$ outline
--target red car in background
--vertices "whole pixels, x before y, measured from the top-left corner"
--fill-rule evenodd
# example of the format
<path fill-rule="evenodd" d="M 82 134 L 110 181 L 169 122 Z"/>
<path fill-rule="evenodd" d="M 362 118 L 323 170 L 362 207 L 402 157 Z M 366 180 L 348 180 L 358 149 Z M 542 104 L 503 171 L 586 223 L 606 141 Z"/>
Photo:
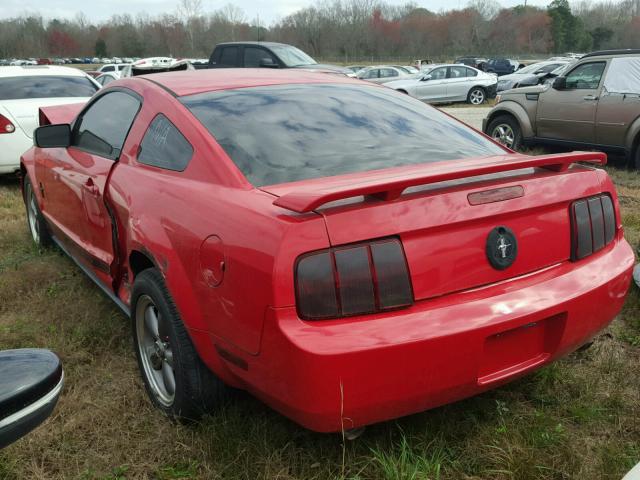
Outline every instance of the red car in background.
<path fill-rule="evenodd" d="M 634 256 L 623 235 L 616 191 L 606 172 L 580 162 L 604 165 L 606 156 L 591 152 L 531 157 L 512 152 L 430 106 L 389 89 L 347 78 L 307 72 L 223 69 L 160 74 L 117 80 L 96 94 L 87 105 L 43 108 L 34 146 L 22 158 L 24 196 L 33 240 L 42 245 L 55 240 L 131 318 L 139 365 L 151 400 L 171 417 L 192 419 L 217 405 L 225 384 L 248 390 L 269 405 L 308 428 L 326 432 L 350 429 L 438 406 L 496 387 L 550 362 L 586 343 L 621 310 L 630 282 Z"/>

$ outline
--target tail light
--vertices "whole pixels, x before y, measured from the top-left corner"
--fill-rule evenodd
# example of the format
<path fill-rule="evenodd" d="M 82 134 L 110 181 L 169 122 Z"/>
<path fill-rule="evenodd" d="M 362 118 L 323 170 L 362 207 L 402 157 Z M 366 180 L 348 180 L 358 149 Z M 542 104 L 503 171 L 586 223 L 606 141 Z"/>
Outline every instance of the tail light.
<path fill-rule="evenodd" d="M 611 198 L 606 194 L 575 201 L 571 206 L 572 224 L 572 245 L 571 260 L 578 260 L 586 257 L 600 250 L 612 242 L 615 236 L 616 226 L 615 212 Z"/>
<path fill-rule="evenodd" d="M 0 114 L 0 134 L 12 133 L 15 131 L 15 127 L 11 121 L 4 116 Z"/>
<path fill-rule="evenodd" d="M 378 241 L 335 248 L 307 254 L 299 258 L 296 265 L 296 298 L 299 317 L 306 319 L 323 319 L 375 313 L 410 306 L 413 302 L 413 295 L 405 256 L 399 239 L 386 239 Z"/>

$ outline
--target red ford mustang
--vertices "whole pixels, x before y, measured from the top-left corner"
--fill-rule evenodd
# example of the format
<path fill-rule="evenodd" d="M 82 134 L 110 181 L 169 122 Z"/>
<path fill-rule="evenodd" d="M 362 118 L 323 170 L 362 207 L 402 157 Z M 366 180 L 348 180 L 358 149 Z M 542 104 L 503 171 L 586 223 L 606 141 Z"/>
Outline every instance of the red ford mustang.
<path fill-rule="evenodd" d="M 311 429 L 326 432 L 353 428 L 442 405 L 503 384 L 583 345 L 614 318 L 622 306 L 630 281 L 634 254 L 623 237 L 616 191 L 605 171 L 584 164 L 605 164 L 603 153 L 577 153 L 532 157 L 513 153 L 437 110 L 384 87 L 316 73 L 244 69 L 170 73 L 118 80 L 96 94 L 86 106 L 43 108 L 35 146 L 22 157 L 24 195 L 32 238 L 42 246 L 54 240 L 131 318 L 140 369 L 152 401 L 171 417 L 194 418 L 217 404 L 226 384 L 248 390 L 278 411 Z"/>

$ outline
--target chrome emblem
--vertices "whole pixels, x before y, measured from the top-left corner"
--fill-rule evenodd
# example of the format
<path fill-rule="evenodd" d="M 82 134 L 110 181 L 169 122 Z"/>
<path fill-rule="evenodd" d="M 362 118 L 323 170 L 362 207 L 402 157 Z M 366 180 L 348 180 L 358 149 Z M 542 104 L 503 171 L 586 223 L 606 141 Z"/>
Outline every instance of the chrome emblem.
<path fill-rule="evenodd" d="M 498 270 L 503 270 L 511 266 L 515 261 L 517 254 L 517 241 L 514 233 L 508 228 L 504 226 L 497 226 L 488 234 L 486 245 L 486 253 L 488 260 L 492 267 Z"/>

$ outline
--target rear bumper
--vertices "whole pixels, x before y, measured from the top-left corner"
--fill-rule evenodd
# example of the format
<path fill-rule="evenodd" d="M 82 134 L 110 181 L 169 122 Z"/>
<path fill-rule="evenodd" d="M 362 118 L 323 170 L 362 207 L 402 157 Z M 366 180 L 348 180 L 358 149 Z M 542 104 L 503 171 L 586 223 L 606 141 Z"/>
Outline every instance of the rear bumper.
<path fill-rule="evenodd" d="M 13 133 L 0 135 L 0 174 L 10 174 L 20 169 L 20 156 L 33 145 L 32 139 L 26 136 L 22 130 L 18 127 Z"/>
<path fill-rule="evenodd" d="M 352 428 L 418 412 L 470 396 L 505 383 L 552 361 L 584 344 L 611 321 L 621 309 L 630 283 L 635 255 L 621 235 L 610 247 L 580 262 L 562 264 L 500 284 L 420 302 L 409 309 L 386 314 L 338 321 L 304 322 L 297 317 L 295 308 L 269 309 L 265 321 L 261 353 L 249 361 L 245 369 L 228 365 L 245 387 L 274 408 L 307 428 L 326 432 Z"/>

